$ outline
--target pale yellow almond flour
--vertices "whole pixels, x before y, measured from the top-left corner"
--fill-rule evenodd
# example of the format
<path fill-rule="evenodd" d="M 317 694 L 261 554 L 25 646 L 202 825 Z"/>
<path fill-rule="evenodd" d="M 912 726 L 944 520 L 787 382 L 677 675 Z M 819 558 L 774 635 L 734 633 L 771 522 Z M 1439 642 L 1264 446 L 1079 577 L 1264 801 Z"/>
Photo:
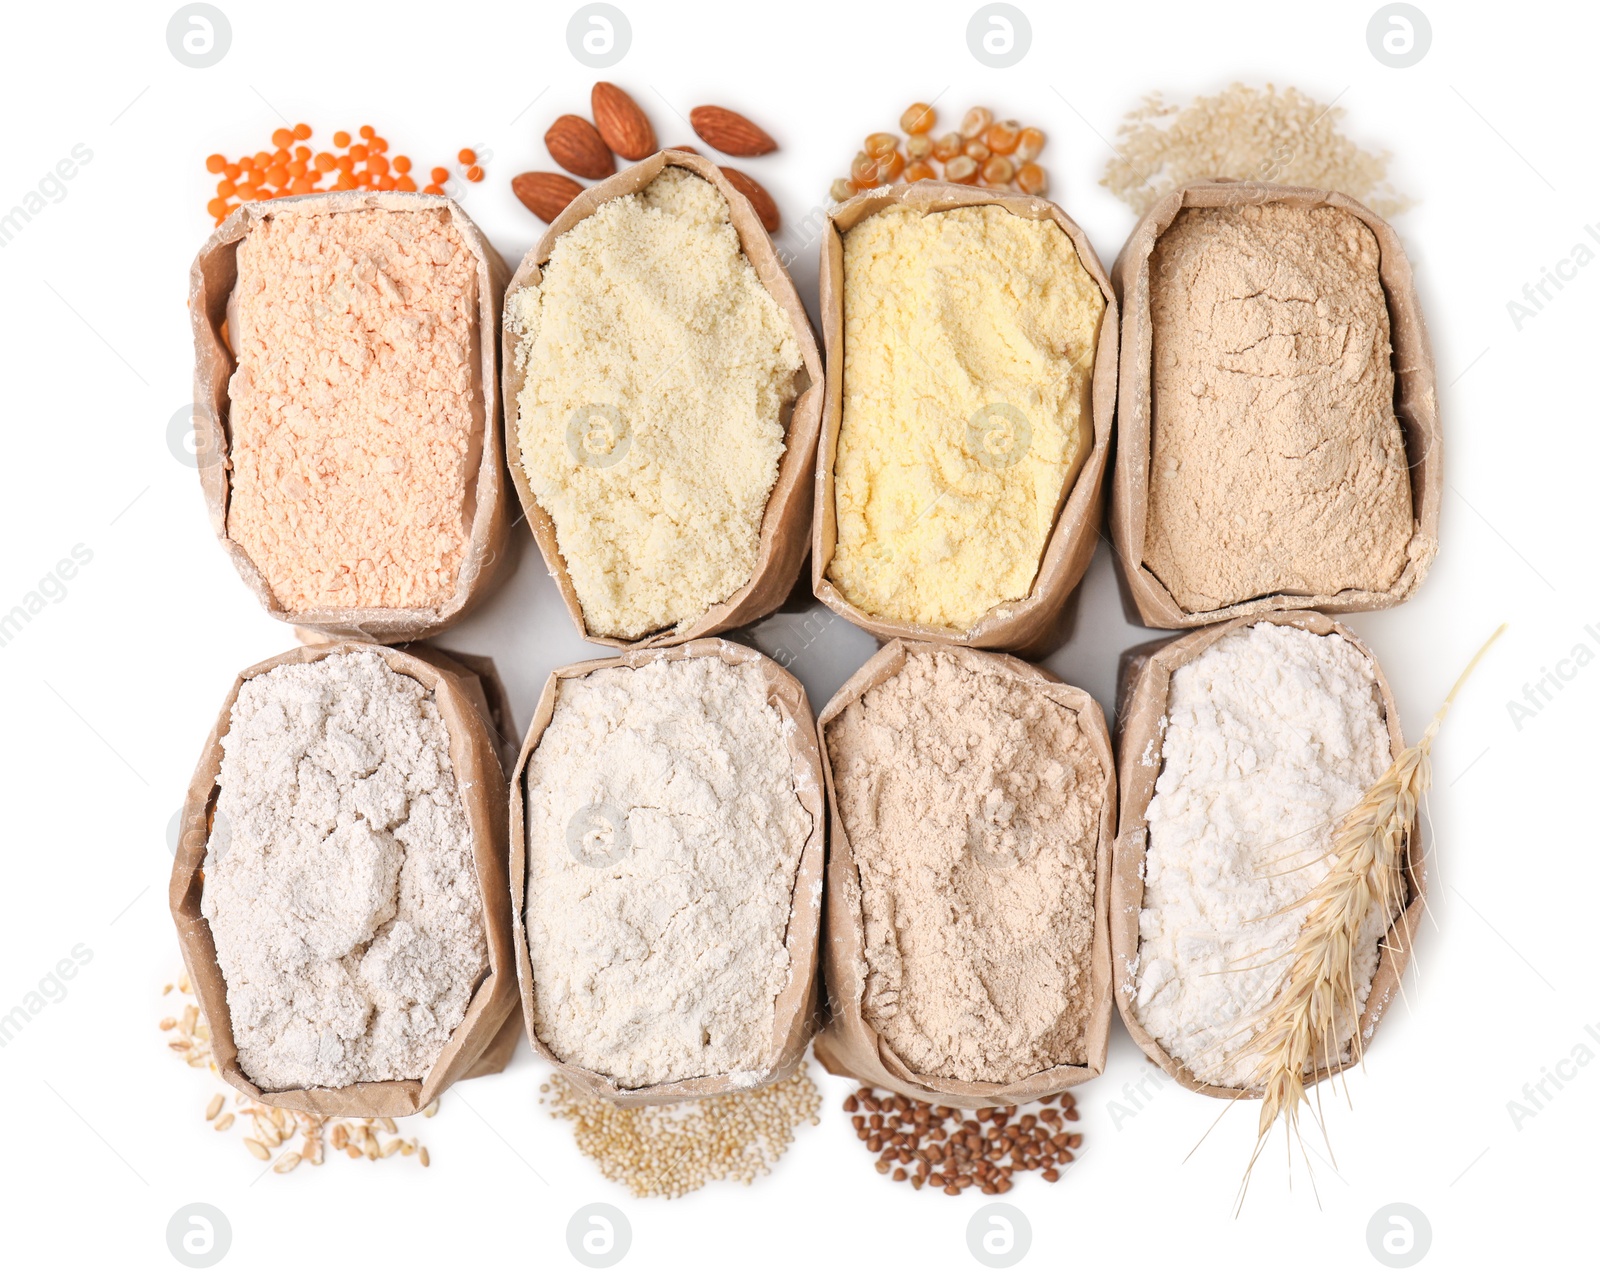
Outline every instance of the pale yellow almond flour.
<path fill-rule="evenodd" d="M 757 563 L 761 522 L 785 446 L 784 408 L 793 398 L 802 355 L 788 322 L 741 249 L 725 199 L 709 181 L 671 166 L 638 193 L 610 200 L 558 239 L 539 282 L 512 295 L 506 321 L 520 338 L 517 357 L 527 376 L 518 400 L 520 459 L 533 493 L 555 524 L 559 547 L 590 633 L 631 640 L 661 629 L 683 629 L 745 585 Z"/>

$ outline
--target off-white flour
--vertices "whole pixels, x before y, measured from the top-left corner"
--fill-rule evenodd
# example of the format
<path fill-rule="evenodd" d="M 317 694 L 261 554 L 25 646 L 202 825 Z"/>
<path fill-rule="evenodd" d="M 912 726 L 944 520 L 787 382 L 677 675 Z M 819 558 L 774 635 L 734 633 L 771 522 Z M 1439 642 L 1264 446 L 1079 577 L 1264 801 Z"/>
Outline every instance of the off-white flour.
<path fill-rule="evenodd" d="M 1337 634 L 1320 636 L 1289 626 L 1262 623 L 1230 634 L 1172 675 L 1156 794 L 1147 808 L 1148 837 L 1134 1012 L 1164 1049 L 1207 1083 L 1248 1087 L 1256 1061 L 1238 1056 L 1287 973 L 1287 957 L 1306 915 L 1303 900 L 1327 872 L 1336 824 L 1386 770 L 1392 757 L 1373 664 L 1357 647 Z M 1353 956 L 1357 1002 L 1365 1004 L 1389 917 L 1375 904 Z M 1348 1020 L 1340 1041 L 1347 1044 L 1355 1022 Z"/>
<path fill-rule="evenodd" d="M 786 940 L 800 852 L 811 831 L 811 818 L 796 794 L 796 773 L 785 738 L 792 726 L 769 701 L 761 667 L 699 657 L 599 670 L 561 681 L 554 714 L 527 766 L 527 928 L 535 991 L 536 1032 L 555 1055 L 631 1088 L 705 1075 L 756 1074 L 774 1059 L 775 1002 L 792 975 Z"/>
<path fill-rule="evenodd" d="M 558 543 L 591 633 L 630 639 L 664 628 L 683 628 L 742 588 L 756 568 L 763 515 L 785 445 L 784 407 L 793 399 L 802 356 L 788 321 L 742 251 L 725 199 L 713 184 L 681 168 L 668 167 L 642 191 L 610 200 L 557 239 L 540 282 L 510 296 L 506 322 L 519 338 L 516 359 L 527 375 L 517 402 L 521 463 L 534 494 L 555 524 Z"/>
<path fill-rule="evenodd" d="M 994 662 L 979 670 L 948 653 L 912 651 L 901 670 L 867 692 L 829 724 L 826 737 L 838 804 L 860 876 L 866 967 L 862 1014 L 902 1061 L 917 1073 L 965 1081 L 1007 1082 L 1057 1065 L 1086 1063 L 1086 1029 L 1094 1005 L 1091 966 L 1095 921 L 1095 867 L 1105 776 L 1077 713 Z"/>
<path fill-rule="evenodd" d="M 469 829 L 450 757 L 448 730 L 427 687 L 392 670 L 378 653 L 359 652 L 277 667 L 244 683 L 235 702 L 223 744 L 216 815 L 207 848 L 202 910 L 213 931 L 241 1066 L 261 1088 L 342 1087 L 358 1081 L 424 1078 L 462 1018 L 488 963 L 481 900 Z"/>

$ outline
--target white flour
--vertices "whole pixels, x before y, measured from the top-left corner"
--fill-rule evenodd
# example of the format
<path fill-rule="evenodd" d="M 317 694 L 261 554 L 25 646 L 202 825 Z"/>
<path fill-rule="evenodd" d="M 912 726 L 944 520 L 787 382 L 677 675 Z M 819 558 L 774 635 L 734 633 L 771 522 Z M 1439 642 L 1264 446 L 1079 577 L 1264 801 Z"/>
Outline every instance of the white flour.
<path fill-rule="evenodd" d="M 537 1034 L 557 1056 L 635 1087 L 705 1075 L 750 1073 L 772 1060 L 775 1001 L 792 974 L 785 943 L 800 852 L 811 829 L 810 816 L 796 795 L 794 769 L 784 736 L 790 726 L 770 703 L 761 668 L 704 657 L 598 671 L 561 682 L 554 715 L 527 767 L 527 929 L 534 978 Z"/>
<path fill-rule="evenodd" d="M 207 851 L 202 909 L 216 941 L 241 1067 L 263 1089 L 348 1085 L 356 1081 L 424 1078 L 457 1025 L 488 966 L 481 900 L 467 823 L 449 753 L 448 731 L 427 687 L 390 669 L 379 654 L 363 652 L 279 666 L 242 686 L 224 739 L 216 817 Z"/>
<path fill-rule="evenodd" d="M 1236 1057 L 1252 1031 L 1251 1022 L 1271 1000 L 1287 969 L 1285 957 L 1297 936 L 1306 913 L 1300 902 L 1326 873 L 1335 824 L 1389 766 L 1390 744 L 1371 661 L 1345 639 L 1264 623 L 1232 633 L 1173 675 L 1160 772 L 1147 816 L 1149 829 L 1135 1006 L 1139 1019 L 1166 1050 L 1204 1080 L 1222 1086 L 1248 1086 L 1255 1060 Z M 1375 906 L 1354 956 L 1358 1003 L 1366 1000 L 1388 918 Z"/>

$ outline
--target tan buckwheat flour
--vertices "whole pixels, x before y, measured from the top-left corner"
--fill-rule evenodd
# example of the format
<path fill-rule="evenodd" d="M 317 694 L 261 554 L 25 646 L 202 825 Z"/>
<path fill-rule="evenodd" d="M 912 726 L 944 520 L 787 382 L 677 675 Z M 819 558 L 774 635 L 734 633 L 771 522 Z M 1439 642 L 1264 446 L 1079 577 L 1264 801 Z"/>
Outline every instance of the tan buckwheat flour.
<path fill-rule="evenodd" d="M 554 713 L 527 765 L 527 932 L 534 985 L 537 1035 L 556 1057 L 634 1088 L 702 1076 L 759 1074 L 774 1058 L 776 1001 L 794 973 L 785 943 L 801 850 L 811 830 L 810 816 L 798 799 L 782 714 L 770 704 L 761 667 L 700 657 L 602 669 L 560 682 Z"/>
<path fill-rule="evenodd" d="M 1413 530 L 1408 460 L 1395 410 L 1389 315 L 1378 273 L 1378 244 L 1369 227 L 1342 209 L 1269 203 L 1226 208 L 1185 208 L 1157 241 L 1151 257 L 1152 421 L 1146 563 L 1186 611 L 1203 613 L 1266 594 L 1330 595 L 1349 588 L 1385 592 L 1404 570 Z"/>
<path fill-rule="evenodd" d="M 839 808 L 860 873 L 867 970 L 862 1015 L 910 1069 L 920 1074 L 972 1082 L 1008 1082 L 1055 1065 L 1086 1063 L 1086 1026 L 1092 1010 L 1090 964 L 1095 914 L 1095 861 L 1104 784 L 1098 760 L 1074 712 L 999 668 L 980 674 L 947 653 L 910 651 L 901 670 L 867 692 L 828 725 L 826 739 Z"/>
<path fill-rule="evenodd" d="M 682 629 L 744 586 L 755 569 L 762 519 L 785 445 L 783 410 L 793 399 L 802 357 L 787 320 L 742 252 L 723 197 L 713 184 L 681 168 L 669 167 L 640 192 L 610 200 L 557 239 L 540 281 L 511 296 L 506 319 L 519 338 L 516 356 L 527 377 L 518 399 L 520 458 L 533 493 L 555 524 L 558 543 L 591 633 L 631 640 L 665 628 Z"/>
<path fill-rule="evenodd" d="M 246 682 L 239 691 L 225 736 L 215 817 L 207 847 L 202 911 L 213 932 L 241 1067 L 263 1089 L 346 1086 L 356 1082 L 424 1078 L 459 1023 L 488 966 L 480 890 L 466 818 L 451 761 L 446 727 L 427 687 L 392 670 L 378 653 L 358 652 L 279 666 Z"/>
<path fill-rule="evenodd" d="M 292 611 L 329 607 L 427 607 L 452 598 L 470 527 L 469 486 L 481 453 L 473 390 L 478 263 L 444 209 L 401 211 L 375 208 L 329 214 L 272 216 L 256 226 L 238 247 L 238 279 L 229 308 L 229 335 L 239 363 L 229 383 L 231 488 L 226 531 L 256 565 L 280 605 Z"/>
<path fill-rule="evenodd" d="M 1148 837 L 1133 1009 L 1146 1030 L 1201 1080 L 1223 1087 L 1249 1086 L 1259 1058 L 1240 1055 L 1287 973 L 1287 957 L 1305 920 L 1303 901 L 1327 872 L 1337 823 L 1390 765 L 1391 745 L 1370 659 L 1338 633 L 1321 637 L 1291 626 L 1262 623 L 1229 634 L 1172 675 L 1156 793 L 1147 810 Z M 1391 917 L 1375 902 L 1350 958 L 1358 1008 L 1365 1003 L 1379 957 L 1378 943 Z M 1347 1014 L 1340 1040 L 1347 1043 L 1357 1021 Z"/>

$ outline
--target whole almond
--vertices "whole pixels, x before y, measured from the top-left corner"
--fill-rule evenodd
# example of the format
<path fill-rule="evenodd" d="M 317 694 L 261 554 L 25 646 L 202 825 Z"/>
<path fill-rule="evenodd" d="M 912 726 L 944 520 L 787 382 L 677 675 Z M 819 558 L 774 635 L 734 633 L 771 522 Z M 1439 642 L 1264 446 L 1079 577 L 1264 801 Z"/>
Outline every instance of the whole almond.
<path fill-rule="evenodd" d="M 579 176 L 598 180 L 615 172 L 615 160 L 609 148 L 593 124 L 579 116 L 569 114 L 558 117 L 546 132 L 544 139 L 547 150 L 559 166 Z"/>
<path fill-rule="evenodd" d="M 549 172 L 529 172 L 514 177 L 511 183 L 513 194 L 535 215 L 547 222 L 552 222 L 584 188 L 566 175 Z"/>
<path fill-rule="evenodd" d="M 683 144 L 668 147 L 667 149 L 698 155 L 700 152 L 694 146 Z"/>
<path fill-rule="evenodd" d="M 767 191 L 752 178 L 736 169 L 721 167 L 721 172 L 731 185 L 749 201 L 768 234 L 776 233 L 780 223 L 779 213 L 775 202 Z"/>
<path fill-rule="evenodd" d="M 715 150 L 739 157 L 754 157 L 777 150 L 777 143 L 764 131 L 742 115 L 722 107 L 712 106 L 699 106 L 690 111 L 690 122 L 698 136 Z"/>
<path fill-rule="evenodd" d="M 631 161 L 642 160 L 657 149 L 654 130 L 645 114 L 628 93 L 611 83 L 601 81 L 594 85 L 591 94 L 591 107 L 596 129 L 607 146 L 618 155 Z"/>

